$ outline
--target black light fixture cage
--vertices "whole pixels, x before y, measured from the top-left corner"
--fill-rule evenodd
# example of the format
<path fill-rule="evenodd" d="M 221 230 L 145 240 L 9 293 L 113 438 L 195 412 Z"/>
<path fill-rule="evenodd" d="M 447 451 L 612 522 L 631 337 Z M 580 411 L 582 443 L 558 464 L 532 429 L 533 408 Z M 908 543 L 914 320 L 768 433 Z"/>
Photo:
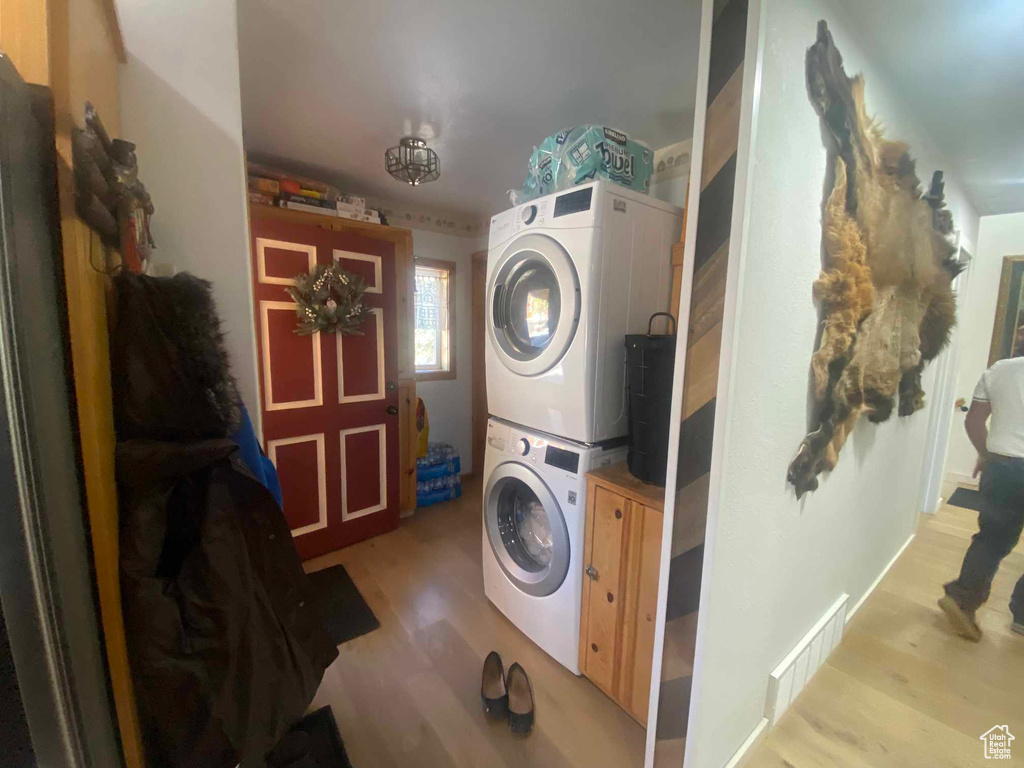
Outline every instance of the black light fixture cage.
<path fill-rule="evenodd" d="M 440 174 L 439 158 L 434 150 L 428 148 L 424 140 L 414 137 L 402 137 L 398 146 L 388 149 L 385 154 L 386 171 L 393 177 L 410 185 L 415 186 L 438 179 Z"/>

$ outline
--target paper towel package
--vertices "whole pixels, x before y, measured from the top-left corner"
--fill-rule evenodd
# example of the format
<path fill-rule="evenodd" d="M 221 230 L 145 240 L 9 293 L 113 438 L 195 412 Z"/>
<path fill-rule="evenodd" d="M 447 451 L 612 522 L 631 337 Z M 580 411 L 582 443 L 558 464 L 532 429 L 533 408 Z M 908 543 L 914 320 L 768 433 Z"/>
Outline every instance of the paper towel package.
<path fill-rule="evenodd" d="M 509 191 L 514 206 L 540 196 L 598 179 L 610 180 L 627 188 L 648 194 L 653 170 L 653 152 L 645 144 L 629 137 L 624 133 L 604 126 L 583 125 L 548 136 L 533 152 L 529 161 L 528 174 L 522 189 Z"/>

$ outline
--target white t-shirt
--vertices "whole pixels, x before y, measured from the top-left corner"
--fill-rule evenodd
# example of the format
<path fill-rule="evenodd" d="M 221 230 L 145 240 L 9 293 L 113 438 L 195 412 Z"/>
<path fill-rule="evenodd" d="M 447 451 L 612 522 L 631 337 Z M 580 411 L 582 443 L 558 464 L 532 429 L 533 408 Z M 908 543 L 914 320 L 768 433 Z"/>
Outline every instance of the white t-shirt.
<path fill-rule="evenodd" d="M 973 399 L 990 403 L 992 412 L 986 446 L 989 452 L 1006 456 L 1024 458 L 1024 357 L 999 360 L 983 373 L 974 392 Z"/>

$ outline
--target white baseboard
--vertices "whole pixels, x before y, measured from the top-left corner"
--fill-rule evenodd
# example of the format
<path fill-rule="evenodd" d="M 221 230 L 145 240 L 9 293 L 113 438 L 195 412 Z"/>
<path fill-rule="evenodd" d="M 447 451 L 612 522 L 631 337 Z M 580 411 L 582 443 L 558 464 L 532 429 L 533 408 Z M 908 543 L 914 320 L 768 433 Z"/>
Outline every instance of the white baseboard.
<path fill-rule="evenodd" d="M 813 674 L 824 663 L 831 651 L 841 642 L 842 630 L 877 587 L 914 539 L 915 534 L 911 534 L 883 569 L 865 593 L 851 609 L 847 609 L 848 597 L 844 595 L 828 610 L 773 672 L 770 678 L 765 715 L 729 761 L 724 768 L 736 768 L 741 767 L 744 756 L 765 738 L 772 725 L 777 721 Z"/>
<path fill-rule="evenodd" d="M 847 624 L 852 619 L 855 614 L 877 587 L 889 571 L 901 556 L 913 540 L 916 534 L 911 534 L 893 557 L 880 573 L 868 589 L 847 614 L 846 619 Z"/>
<path fill-rule="evenodd" d="M 797 643 L 789 653 L 770 674 L 764 714 L 771 724 L 777 723 L 789 706 L 799 695 L 807 683 L 826 661 L 842 639 L 849 600 L 849 596 L 844 593 L 830 606 L 814 625 Z"/>
<path fill-rule="evenodd" d="M 746 756 L 754 751 L 767 735 L 768 731 L 769 721 L 767 717 L 762 717 L 751 733 L 726 764 L 723 768 L 739 768 Z"/>

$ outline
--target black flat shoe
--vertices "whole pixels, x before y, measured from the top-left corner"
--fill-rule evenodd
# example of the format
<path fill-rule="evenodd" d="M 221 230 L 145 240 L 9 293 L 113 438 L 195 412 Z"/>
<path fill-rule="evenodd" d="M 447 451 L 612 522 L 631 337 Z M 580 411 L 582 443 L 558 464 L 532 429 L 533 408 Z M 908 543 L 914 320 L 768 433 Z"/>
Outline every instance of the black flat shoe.
<path fill-rule="evenodd" d="M 497 719 L 505 719 L 509 713 L 509 696 L 506 684 L 503 665 L 500 655 L 493 650 L 486 658 L 483 666 L 481 692 L 483 707 L 487 716 Z"/>
<path fill-rule="evenodd" d="M 509 670 L 507 680 L 509 723 L 511 730 L 516 733 L 527 734 L 532 730 L 534 719 L 534 700 L 531 683 L 524 669 L 517 663 L 513 663 Z"/>

